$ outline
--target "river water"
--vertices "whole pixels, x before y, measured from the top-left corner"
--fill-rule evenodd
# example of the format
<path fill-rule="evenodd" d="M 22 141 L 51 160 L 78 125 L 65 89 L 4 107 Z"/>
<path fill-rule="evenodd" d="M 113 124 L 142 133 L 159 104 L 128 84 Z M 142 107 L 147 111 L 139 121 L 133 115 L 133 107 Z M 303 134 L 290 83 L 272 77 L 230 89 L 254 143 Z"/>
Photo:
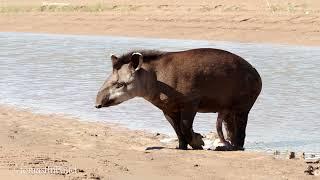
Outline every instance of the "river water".
<path fill-rule="evenodd" d="M 263 90 L 250 114 L 247 129 L 247 135 L 245 147 L 250 150 L 286 150 L 316 152 L 320 152 L 320 55 L 320 47 L 295 46 L 264 44 L 202 41 L 119 37 L 103 36 L 84 36 L 22 33 L 8 33 L 2 32 L 0 36 L 0 103 L 29 109 L 41 113 L 55 113 L 78 117 L 85 120 L 101 121 L 117 123 L 133 129 L 143 129 L 152 132 L 160 132 L 174 135 L 174 131 L 158 109 L 142 99 L 136 98 L 117 106 L 98 110 L 94 108 L 96 93 L 111 70 L 111 62 L 108 55 L 112 53 L 119 55 L 133 49 L 153 49 L 173 51 L 202 47 L 208 47 L 225 49 L 241 56 L 250 62 L 259 72 L 263 81 Z M 195 131 L 206 133 L 215 129 L 216 114 L 202 114 L 198 113 L 195 120 Z"/>

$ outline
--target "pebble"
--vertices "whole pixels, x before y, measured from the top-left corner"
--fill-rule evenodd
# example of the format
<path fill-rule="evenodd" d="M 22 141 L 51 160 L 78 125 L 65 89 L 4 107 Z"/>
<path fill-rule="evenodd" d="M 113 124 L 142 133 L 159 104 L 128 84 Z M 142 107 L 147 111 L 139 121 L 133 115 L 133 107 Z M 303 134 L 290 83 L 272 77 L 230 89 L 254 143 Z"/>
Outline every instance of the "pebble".
<path fill-rule="evenodd" d="M 289 152 L 288 157 L 287 155 L 287 159 L 294 159 L 295 157 L 295 152 Z"/>

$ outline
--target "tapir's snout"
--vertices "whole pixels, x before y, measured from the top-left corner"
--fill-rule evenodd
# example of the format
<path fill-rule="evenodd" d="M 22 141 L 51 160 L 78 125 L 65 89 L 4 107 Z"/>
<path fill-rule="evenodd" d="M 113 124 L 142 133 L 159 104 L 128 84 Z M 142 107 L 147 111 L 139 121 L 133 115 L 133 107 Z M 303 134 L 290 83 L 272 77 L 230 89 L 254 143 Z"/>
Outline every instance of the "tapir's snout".
<path fill-rule="evenodd" d="M 108 94 L 103 93 L 105 92 L 99 92 L 96 99 L 95 108 L 99 109 L 105 107 L 114 106 L 112 105 L 116 105 L 118 104 L 117 102 L 116 104 L 114 99 L 110 99 L 110 95 Z"/>
<path fill-rule="evenodd" d="M 102 108 L 102 106 L 103 105 L 99 104 L 94 106 L 98 109 Z"/>
<path fill-rule="evenodd" d="M 109 100 L 107 101 L 103 101 L 103 103 L 99 104 L 101 103 L 98 103 L 94 106 L 98 109 L 99 109 L 103 107 L 107 107 L 112 106 L 119 104 L 120 103 L 118 103 L 113 100 Z"/>
<path fill-rule="evenodd" d="M 107 94 L 103 91 L 99 91 L 97 95 L 95 104 L 95 108 L 99 109 L 103 107 L 105 107 L 106 101 L 107 103 L 109 99 L 109 95 Z"/>

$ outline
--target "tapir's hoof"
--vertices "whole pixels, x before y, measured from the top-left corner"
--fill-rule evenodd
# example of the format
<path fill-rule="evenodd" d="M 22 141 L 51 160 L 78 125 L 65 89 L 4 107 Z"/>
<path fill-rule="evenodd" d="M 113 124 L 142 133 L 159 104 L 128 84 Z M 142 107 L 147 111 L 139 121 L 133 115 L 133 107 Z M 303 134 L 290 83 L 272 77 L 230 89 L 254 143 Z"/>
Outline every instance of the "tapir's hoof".
<path fill-rule="evenodd" d="M 202 135 L 198 133 L 194 133 L 193 138 L 192 136 L 192 141 L 189 143 L 192 148 L 195 149 L 199 149 L 197 150 L 201 149 L 202 151 L 203 147 L 201 146 L 204 146 L 204 141 L 202 140 L 203 136 Z"/>
<path fill-rule="evenodd" d="M 238 147 L 234 147 L 234 150 L 240 151 L 244 151 L 246 149 L 244 147 L 236 146 Z"/>
<path fill-rule="evenodd" d="M 232 151 L 233 149 L 234 148 L 230 148 L 226 146 L 217 146 L 215 149 L 215 151 Z"/>
<path fill-rule="evenodd" d="M 180 142 L 179 140 L 179 146 L 175 148 L 178 149 L 183 150 L 187 150 L 188 148 L 188 144 L 184 142 Z"/>
<path fill-rule="evenodd" d="M 217 140 L 214 141 L 215 150 L 218 151 L 231 151 L 235 150 L 235 147 L 231 145 L 228 141 L 223 142 L 219 142 L 221 141 L 217 139 Z"/>
<path fill-rule="evenodd" d="M 200 144 L 200 146 L 191 145 L 192 149 L 197 150 L 203 150 L 203 148 Z"/>

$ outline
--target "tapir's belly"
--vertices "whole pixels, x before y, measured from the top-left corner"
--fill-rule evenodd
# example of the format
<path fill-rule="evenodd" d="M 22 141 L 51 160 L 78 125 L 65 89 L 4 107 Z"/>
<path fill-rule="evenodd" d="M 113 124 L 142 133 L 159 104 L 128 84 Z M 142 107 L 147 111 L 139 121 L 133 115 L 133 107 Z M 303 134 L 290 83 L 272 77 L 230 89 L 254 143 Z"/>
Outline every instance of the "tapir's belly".
<path fill-rule="evenodd" d="M 221 102 L 221 99 L 212 97 L 205 97 L 201 98 L 199 103 L 197 112 L 205 113 L 214 112 L 219 112 L 224 109 L 227 109 L 228 105 L 229 102 Z"/>

